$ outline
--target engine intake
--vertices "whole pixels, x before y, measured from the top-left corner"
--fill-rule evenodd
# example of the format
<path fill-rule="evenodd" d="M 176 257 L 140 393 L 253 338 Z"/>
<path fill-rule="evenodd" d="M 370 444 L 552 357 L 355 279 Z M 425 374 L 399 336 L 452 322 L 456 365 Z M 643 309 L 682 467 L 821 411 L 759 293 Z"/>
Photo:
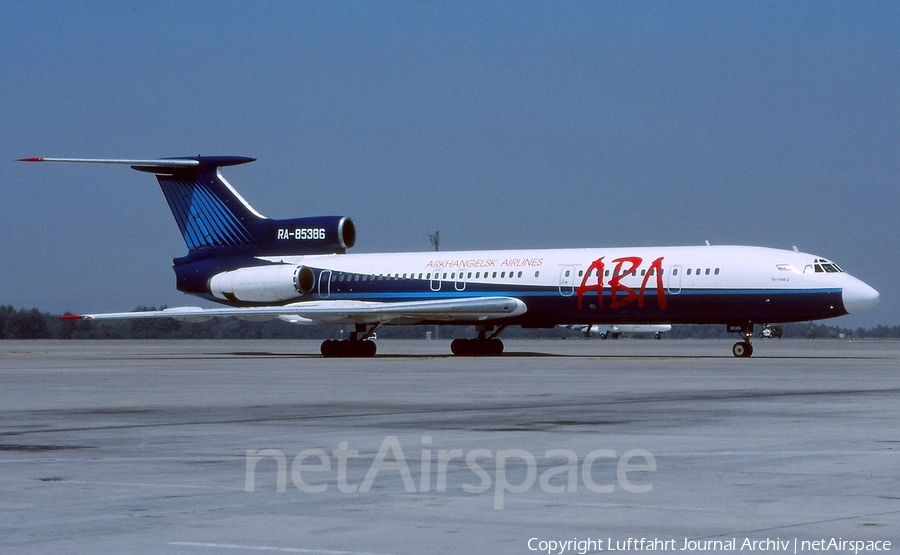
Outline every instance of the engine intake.
<path fill-rule="evenodd" d="M 315 285 L 315 276 L 313 271 L 309 267 L 300 266 L 294 273 L 294 282 L 295 290 L 300 293 L 303 294 L 311 293 L 314 289 Z"/>

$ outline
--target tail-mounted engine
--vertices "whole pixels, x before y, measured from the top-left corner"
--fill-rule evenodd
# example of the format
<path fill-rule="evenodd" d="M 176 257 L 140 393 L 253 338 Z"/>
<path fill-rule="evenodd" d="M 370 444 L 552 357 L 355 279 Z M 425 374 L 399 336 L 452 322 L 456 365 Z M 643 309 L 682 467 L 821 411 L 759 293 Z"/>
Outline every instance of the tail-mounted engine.
<path fill-rule="evenodd" d="M 350 218 L 338 216 L 323 216 L 282 220 L 266 220 L 266 230 L 264 239 L 257 249 L 260 254 L 311 254 L 342 253 L 355 244 L 356 236 L 355 226 Z"/>
<path fill-rule="evenodd" d="M 209 292 L 218 299 L 234 302 L 272 303 L 290 300 L 314 292 L 316 284 L 316 274 L 310 267 L 280 264 L 276 265 L 245 268 L 218 273 L 209 280 Z"/>

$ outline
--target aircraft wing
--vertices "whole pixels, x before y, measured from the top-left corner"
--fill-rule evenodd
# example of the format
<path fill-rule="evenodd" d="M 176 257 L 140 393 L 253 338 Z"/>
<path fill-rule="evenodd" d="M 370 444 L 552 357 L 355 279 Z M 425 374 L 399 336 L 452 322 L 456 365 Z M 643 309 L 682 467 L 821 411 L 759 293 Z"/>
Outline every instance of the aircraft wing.
<path fill-rule="evenodd" d="M 58 317 L 65 320 L 173 318 L 180 321 L 201 322 L 214 317 L 235 317 L 246 320 L 257 321 L 279 318 L 288 322 L 304 324 L 344 324 L 413 323 L 424 320 L 452 322 L 457 321 L 485 321 L 522 315 L 527 309 L 525 303 L 513 297 L 472 297 L 468 298 L 397 302 L 382 302 L 339 300 L 327 300 L 300 302 L 282 306 L 204 309 L 199 307 L 179 307 L 155 311 L 68 315 Z"/>

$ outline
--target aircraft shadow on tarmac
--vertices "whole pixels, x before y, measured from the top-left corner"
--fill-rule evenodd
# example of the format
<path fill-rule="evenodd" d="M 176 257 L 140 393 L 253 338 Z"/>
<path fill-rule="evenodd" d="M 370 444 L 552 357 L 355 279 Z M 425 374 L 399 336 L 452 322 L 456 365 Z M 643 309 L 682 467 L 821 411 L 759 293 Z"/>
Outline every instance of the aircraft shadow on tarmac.
<path fill-rule="evenodd" d="M 440 353 L 428 354 L 380 354 L 368 359 L 383 360 L 391 359 L 402 360 L 448 359 L 470 360 L 475 359 L 543 358 L 594 359 L 623 360 L 681 360 L 724 359 L 731 360 L 735 358 L 729 353 L 724 353 L 720 355 L 693 355 L 689 354 L 675 355 L 640 355 L 604 354 L 567 354 L 521 351 L 519 352 L 505 352 L 499 355 L 487 356 L 464 356 Z M 322 359 L 322 355 L 307 353 L 285 353 L 248 351 L 246 352 L 216 353 L 209 353 L 199 356 L 189 356 L 184 358 L 226 358 L 230 357 L 267 358 Z M 795 355 L 759 355 L 753 359 L 778 360 L 842 360 L 879 359 L 884 357 L 871 356 Z M 183 358 L 181 357 L 171 356 L 165 358 Z"/>

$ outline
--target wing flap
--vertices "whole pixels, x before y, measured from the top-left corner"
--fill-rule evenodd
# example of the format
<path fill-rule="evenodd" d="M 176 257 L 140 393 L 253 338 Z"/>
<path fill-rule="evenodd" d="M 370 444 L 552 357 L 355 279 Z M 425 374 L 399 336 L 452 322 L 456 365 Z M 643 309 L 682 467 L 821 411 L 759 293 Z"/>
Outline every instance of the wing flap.
<path fill-rule="evenodd" d="M 312 324 L 338 324 L 353 323 L 368 324 L 387 323 L 400 320 L 409 323 L 424 320 L 432 320 L 449 322 L 462 321 L 483 321 L 518 316 L 527 310 L 525 303 L 514 297 L 469 297 L 471 298 L 399 302 L 380 302 L 340 300 L 309 301 L 280 306 L 205 309 L 198 307 L 179 307 L 156 311 L 68 315 L 59 318 L 72 320 L 174 318 L 181 321 L 200 322 L 216 317 L 235 317 L 248 320 L 263 320 L 271 318 L 279 318 L 293 323 Z"/>

